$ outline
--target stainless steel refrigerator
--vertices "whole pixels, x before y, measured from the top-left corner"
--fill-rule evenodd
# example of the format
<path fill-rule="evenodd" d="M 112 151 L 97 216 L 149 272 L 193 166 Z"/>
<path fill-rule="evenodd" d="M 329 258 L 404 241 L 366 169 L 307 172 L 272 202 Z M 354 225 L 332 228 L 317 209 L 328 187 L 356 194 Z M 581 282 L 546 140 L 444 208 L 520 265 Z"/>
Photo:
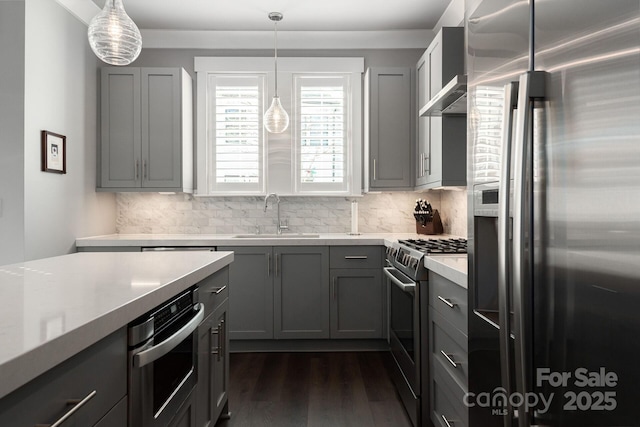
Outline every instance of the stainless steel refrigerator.
<path fill-rule="evenodd" d="M 468 98 L 469 298 L 469 391 L 464 401 L 469 407 L 469 426 L 487 427 L 498 426 L 640 426 L 640 0 L 466 0 Z"/>

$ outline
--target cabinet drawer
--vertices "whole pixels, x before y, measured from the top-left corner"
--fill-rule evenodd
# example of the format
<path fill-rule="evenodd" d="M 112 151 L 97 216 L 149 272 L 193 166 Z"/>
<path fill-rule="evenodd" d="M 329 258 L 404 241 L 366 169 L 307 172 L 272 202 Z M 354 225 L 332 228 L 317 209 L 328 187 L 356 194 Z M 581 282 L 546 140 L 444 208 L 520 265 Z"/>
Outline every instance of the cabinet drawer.
<path fill-rule="evenodd" d="M 431 417 L 435 426 L 442 427 L 464 427 L 468 426 L 468 410 L 464 404 L 464 397 L 465 393 L 446 372 L 436 363 L 433 370 L 432 391 L 432 412 Z"/>
<path fill-rule="evenodd" d="M 229 282 L 229 268 L 225 267 L 217 272 L 198 283 L 199 293 L 199 302 L 204 303 L 205 307 L 205 315 L 210 313 L 228 298 L 229 292 L 228 286 Z"/>
<path fill-rule="evenodd" d="M 126 328 L 123 328 L 47 372 L 0 400 L 0 425 L 4 427 L 18 427 L 53 424 L 73 408 L 79 401 L 84 400 L 84 404 L 65 422 L 64 426 L 93 426 L 111 410 L 126 394 L 127 382 L 127 361 Z"/>
<path fill-rule="evenodd" d="M 332 246 L 330 249 L 330 268 L 382 268 L 382 262 L 383 258 L 381 246 Z"/>
<path fill-rule="evenodd" d="M 467 324 L 467 310 L 468 306 L 467 295 L 467 290 L 437 274 L 429 271 L 429 287 L 430 305 L 464 334 L 467 334 L 468 327 Z"/>
<path fill-rule="evenodd" d="M 468 385 L 468 352 L 467 337 L 446 320 L 437 311 L 433 310 L 430 334 L 432 338 L 432 347 L 431 347 L 433 363 L 439 362 L 452 377 L 461 385 L 466 389 Z"/>

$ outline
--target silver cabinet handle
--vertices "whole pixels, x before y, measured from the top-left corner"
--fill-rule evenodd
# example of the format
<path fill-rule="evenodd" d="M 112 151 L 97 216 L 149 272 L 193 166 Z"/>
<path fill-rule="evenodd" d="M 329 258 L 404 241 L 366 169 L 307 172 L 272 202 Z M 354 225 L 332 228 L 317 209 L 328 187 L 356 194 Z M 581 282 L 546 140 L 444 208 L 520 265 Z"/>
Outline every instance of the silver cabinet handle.
<path fill-rule="evenodd" d="M 419 155 L 419 164 L 418 166 L 419 170 L 418 177 L 420 178 L 424 176 L 424 154 L 422 151 Z"/>
<path fill-rule="evenodd" d="M 219 323 L 215 329 L 211 328 L 211 335 L 216 337 L 217 345 L 217 347 L 213 348 L 211 348 L 210 353 L 213 355 L 219 355 L 220 349 L 220 325 Z"/>
<path fill-rule="evenodd" d="M 441 415 L 441 419 L 442 418 L 444 422 L 447 427 L 452 427 L 450 423 L 454 421 L 450 421 L 444 416 L 446 415 Z"/>
<path fill-rule="evenodd" d="M 378 178 L 375 177 L 377 176 L 376 171 L 376 158 L 374 158 L 373 161 L 373 179 L 374 181 Z"/>
<path fill-rule="evenodd" d="M 227 285 L 224 285 L 224 286 L 217 288 L 210 290 L 205 291 L 208 293 L 217 295 L 224 291 L 227 287 Z"/>
<path fill-rule="evenodd" d="M 529 202 L 532 196 L 526 191 L 531 179 L 532 163 L 532 153 L 531 144 L 533 105 L 534 99 L 544 98 L 546 73 L 539 71 L 530 71 L 520 76 L 518 99 L 518 111 L 514 143 L 515 165 L 514 169 L 513 224 L 513 276 L 512 281 L 515 342 L 515 376 L 516 391 L 524 395 L 529 392 L 528 373 L 530 349 L 530 344 L 526 339 L 529 335 L 532 328 L 528 319 L 531 313 L 528 312 L 529 301 L 528 290 L 532 283 L 532 249 L 530 245 L 533 243 L 531 225 L 528 221 Z M 519 426 L 524 427 L 530 425 L 531 414 L 524 412 L 518 419 Z"/>
<path fill-rule="evenodd" d="M 502 386 L 506 391 L 507 396 L 511 396 L 511 370 L 512 360 L 510 340 L 510 306 L 511 298 L 510 294 L 511 260 L 511 251 L 509 245 L 510 194 L 511 162 L 514 111 L 517 106 L 518 82 L 512 82 L 504 86 L 503 133 L 503 140 L 499 190 L 498 237 L 498 285 L 500 341 L 501 377 Z M 511 427 L 512 423 L 511 417 L 504 417 L 504 427 Z M 508 413 L 512 413 L 511 404 L 507 402 Z"/>
<path fill-rule="evenodd" d="M 267 255 L 267 276 L 271 276 L 271 255 L 269 252 Z"/>
<path fill-rule="evenodd" d="M 278 276 L 279 262 L 279 255 L 277 252 L 275 255 L 275 267 L 274 265 L 275 274 L 276 278 Z"/>
<path fill-rule="evenodd" d="M 440 352 L 451 365 L 455 368 L 459 367 L 458 366 L 458 365 L 452 358 L 452 357 L 442 350 Z"/>
<path fill-rule="evenodd" d="M 145 160 L 143 160 L 143 179 L 147 179 L 147 161 Z"/>
<path fill-rule="evenodd" d="M 226 335 L 225 320 L 221 319 L 219 326 L 220 330 L 219 337 L 220 342 L 219 345 L 219 350 L 217 359 L 220 361 L 222 357 L 223 358 L 225 354 L 226 342 Z"/>
<path fill-rule="evenodd" d="M 137 368 L 142 367 L 160 358 L 172 350 L 196 329 L 204 318 L 204 303 L 199 303 L 193 307 L 197 307 L 197 312 L 193 318 L 174 334 L 165 340 L 155 345 L 148 349 L 135 354 L 133 358 L 133 365 Z"/>
<path fill-rule="evenodd" d="M 425 174 L 430 174 L 431 172 L 431 159 L 430 154 L 428 157 L 426 153 L 425 154 L 425 158 L 424 162 L 425 170 Z M 428 164 L 428 168 L 427 166 Z"/>
<path fill-rule="evenodd" d="M 442 302 L 448 306 L 448 307 L 453 309 L 457 304 L 453 303 L 448 299 L 443 298 L 442 296 L 438 295 L 438 299 Z"/>
<path fill-rule="evenodd" d="M 75 405 L 53 424 L 38 424 L 34 427 L 59 427 L 72 416 L 82 407 L 97 394 L 97 390 L 92 390 L 84 399 L 80 400 L 70 400 L 66 403 Z"/>
<path fill-rule="evenodd" d="M 368 259 L 368 256 L 364 255 L 357 255 L 349 256 L 350 255 L 343 257 L 347 260 L 364 260 Z"/>
<path fill-rule="evenodd" d="M 138 180 L 139 178 L 139 163 L 140 163 L 138 159 L 136 160 L 135 169 L 135 179 Z"/>

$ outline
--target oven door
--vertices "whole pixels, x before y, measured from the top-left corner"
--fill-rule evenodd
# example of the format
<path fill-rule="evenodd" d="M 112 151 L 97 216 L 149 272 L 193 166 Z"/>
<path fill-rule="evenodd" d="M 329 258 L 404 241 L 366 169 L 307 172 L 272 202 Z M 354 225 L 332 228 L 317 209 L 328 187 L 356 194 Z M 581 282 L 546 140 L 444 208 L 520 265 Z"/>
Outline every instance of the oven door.
<path fill-rule="evenodd" d="M 143 346 L 129 352 L 129 427 L 166 427 L 189 396 L 196 384 L 197 348 L 197 329 L 204 317 L 204 303 L 194 304 L 194 309 L 170 327 L 153 337 Z"/>
<path fill-rule="evenodd" d="M 419 373 L 420 365 L 420 327 L 419 314 L 420 288 L 412 279 L 393 267 L 384 267 L 384 273 L 390 281 L 390 345 L 392 355 L 411 388 L 416 398 L 420 396 L 420 377 Z"/>

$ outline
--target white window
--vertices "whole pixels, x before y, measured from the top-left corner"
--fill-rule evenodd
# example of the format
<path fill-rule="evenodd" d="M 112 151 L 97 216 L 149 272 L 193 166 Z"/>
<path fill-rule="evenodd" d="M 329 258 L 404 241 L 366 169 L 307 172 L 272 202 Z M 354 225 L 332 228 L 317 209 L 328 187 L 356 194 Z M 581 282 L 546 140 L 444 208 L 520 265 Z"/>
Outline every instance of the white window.
<path fill-rule="evenodd" d="M 278 58 L 278 94 L 285 109 L 290 115 L 290 126 L 283 134 L 270 134 L 263 128 L 262 117 L 272 100 L 274 83 L 273 58 L 216 58 L 196 58 L 198 100 L 197 109 L 197 195 L 265 194 L 273 191 L 282 195 L 353 195 L 361 193 L 362 108 L 361 103 L 364 62 L 362 58 Z"/>
<path fill-rule="evenodd" d="M 232 74 L 209 74 L 207 106 L 208 116 L 207 139 L 210 143 L 212 173 L 209 176 L 211 190 L 218 192 L 264 192 L 264 133 L 262 125 L 262 117 L 264 105 L 264 84 L 265 76 Z"/>
<path fill-rule="evenodd" d="M 294 78 L 296 101 L 295 120 L 296 163 L 296 184 L 298 192 L 348 192 L 348 182 L 351 154 L 350 126 L 351 118 L 349 83 L 349 75 L 332 74 L 296 74 Z"/>

